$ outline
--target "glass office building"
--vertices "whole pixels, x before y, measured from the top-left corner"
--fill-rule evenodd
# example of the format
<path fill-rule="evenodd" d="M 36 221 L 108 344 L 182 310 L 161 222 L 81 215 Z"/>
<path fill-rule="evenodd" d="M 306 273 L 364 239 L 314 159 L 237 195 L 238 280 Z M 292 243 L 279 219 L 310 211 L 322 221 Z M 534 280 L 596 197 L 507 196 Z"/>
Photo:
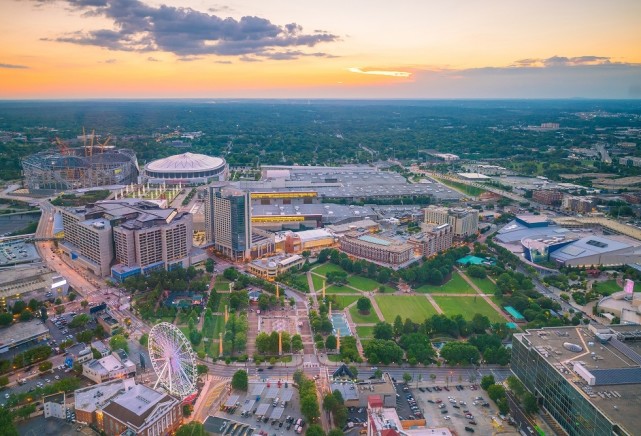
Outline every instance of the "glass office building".
<path fill-rule="evenodd" d="M 591 376 L 590 370 L 593 374 L 610 371 L 614 373 L 621 370 L 614 367 L 627 367 L 636 365 L 631 361 L 626 361 L 625 355 L 617 355 L 615 350 L 610 350 L 610 345 L 600 341 L 597 334 L 592 335 L 587 326 L 575 327 L 547 328 L 514 335 L 511 362 L 511 370 L 537 398 L 541 407 L 545 409 L 570 436 L 630 435 L 639 434 L 641 409 L 637 392 L 641 385 L 630 379 L 617 384 L 601 384 Z"/>

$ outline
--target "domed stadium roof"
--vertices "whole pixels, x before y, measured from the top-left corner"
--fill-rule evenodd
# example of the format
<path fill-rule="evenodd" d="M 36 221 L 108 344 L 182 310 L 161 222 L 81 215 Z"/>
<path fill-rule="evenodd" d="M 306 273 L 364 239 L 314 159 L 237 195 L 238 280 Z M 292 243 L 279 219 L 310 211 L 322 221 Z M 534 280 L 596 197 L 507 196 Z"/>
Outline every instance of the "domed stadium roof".
<path fill-rule="evenodd" d="M 169 172 L 190 173 L 198 171 L 205 171 L 217 169 L 225 165 L 225 159 L 199 154 L 185 153 L 157 160 L 146 165 L 146 170 L 160 172 Z"/>

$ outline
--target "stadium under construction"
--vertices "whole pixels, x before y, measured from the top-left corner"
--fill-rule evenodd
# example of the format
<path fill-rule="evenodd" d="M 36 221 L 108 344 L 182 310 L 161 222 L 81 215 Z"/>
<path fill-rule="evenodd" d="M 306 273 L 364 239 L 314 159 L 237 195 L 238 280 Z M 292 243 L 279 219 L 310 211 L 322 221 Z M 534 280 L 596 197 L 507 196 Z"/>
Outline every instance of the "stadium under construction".
<path fill-rule="evenodd" d="M 22 164 L 25 180 L 25 186 L 32 194 L 50 194 L 62 191 L 113 185 L 125 185 L 136 182 L 139 174 L 139 167 L 134 151 L 127 149 L 118 149 L 92 146 L 75 148 L 63 147 L 59 150 L 46 150 L 22 159 Z"/>

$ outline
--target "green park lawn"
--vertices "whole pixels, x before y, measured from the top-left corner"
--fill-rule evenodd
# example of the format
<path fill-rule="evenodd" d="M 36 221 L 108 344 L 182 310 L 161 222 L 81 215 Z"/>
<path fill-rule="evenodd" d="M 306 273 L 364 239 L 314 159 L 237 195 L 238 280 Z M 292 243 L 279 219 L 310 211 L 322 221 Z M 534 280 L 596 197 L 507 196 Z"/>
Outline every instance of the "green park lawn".
<path fill-rule="evenodd" d="M 229 284 L 230 282 L 222 277 L 223 276 L 218 276 L 215 281 L 214 288 L 217 291 L 228 291 L 229 289 Z"/>
<path fill-rule="evenodd" d="M 494 294 L 496 290 L 496 285 L 488 278 L 487 277 L 482 279 L 472 277 L 468 276 L 481 291 L 486 294 Z"/>
<path fill-rule="evenodd" d="M 357 326 L 356 328 L 359 338 L 371 338 L 373 337 L 373 333 L 374 327 L 368 326 Z"/>
<path fill-rule="evenodd" d="M 356 301 L 357 301 L 359 297 L 358 296 L 346 295 L 337 295 L 336 298 L 339 304 L 344 308 Z"/>
<path fill-rule="evenodd" d="M 313 273 L 311 275 L 314 288 L 316 292 L 321 292 L 322 290 L 323 282 L 324 278 L 320 276 Z"/>
<path fill-rule="evenodd" d="M 370 323 L 376 323 L 380 321 L 377 316 L 373 308 L 371 309 L 369 314 L 366 315 L 360 314 L 356 306 L 356 304 L 349 309 L 353 322 L 357 324 Z"/>
<path fill-rule="evenodd" d="M 378 289 L 382 285 L 374 280 L 367 278 L 359 276 L 354 275 L 347 278 L 348 283 L 352 286 L 361 290 L 365 292 L 370 292 Z"/>
<path fill-rule="evenodd" d="M 488 317 L 491 322 L 506 322 L 506 319 L 498 313 L 481 297 L 456 297 L 434 296 L 433 298 L 440 308 L 449 316 L 460 314 L 467 320 L 471 320 L 476 313 L 479 313 Z"/>
<path fill-rule="evenodd" d="M 461 294 L 469 294 L 477 292 L 461 277 L 459 273 L 455 271 L 452 275 L 449 281 L 442 285 L 438 286 L 428 285 L 424 285 L 416 289 L 415 291 L 421 293 L 438 293 Z"/>
<path fill-rule="evenodd" d="M 429 301 L 424 296 L 380 295 L 376 295 L 375 299 L 385 319 L 389 323 L 393 323 L 397 315 L 400 315 L 403 321 L 408 318 L 417 323 L 419 323 L 437 313 L 435 309 Z"/>
<path fill-rule="evenodd" d="M 344 271 L 340 266 L 327 262 L 313 269 L 312 271 L 317 273 L 318 274 L 325 276 L 330 272 L 344 272 Z"/>
<path fill-rule="evenodd" d="M 623 290 L 616 281 L 617 280 L 611 279 L 613 280 L 609 280 L 601 282 L 595 282 L 593 285 L 593 289 L 595 286 L 598 292 L 604 295 L 609 295 L 613 293 L 622 291 Z M 635 283 L 635 291 L 638 289 Z"/>
<path fill-rule="evenodd" d="M 331 285 L 326 288 L 326 294 L 352 294 L 357 293 L 359 292 L 347 286 L 343 286 Z"/>

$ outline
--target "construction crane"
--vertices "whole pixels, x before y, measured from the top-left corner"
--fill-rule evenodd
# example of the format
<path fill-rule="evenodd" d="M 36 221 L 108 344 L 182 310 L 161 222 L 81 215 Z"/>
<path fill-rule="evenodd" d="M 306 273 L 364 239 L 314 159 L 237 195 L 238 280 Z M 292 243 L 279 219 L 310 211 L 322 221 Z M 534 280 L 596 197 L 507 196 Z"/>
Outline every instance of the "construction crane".
<path fill-rule="evenodd" d="M 87 136 L 85 132 L 85 128 L 83 126 L 83 141 L 85 152 L 85 156 L 87 157 L 91 157 L 93 153 L 94 140 L 95 136 L 95 130 L 92 130 L 91 136 L 91 140 L 89 146 L 87 146 Z"/>
<path fill-rule="evenodd" d="M 70 155 L 71 151 L 67 143 L 63 141 L 58 137 L 55 137 L 55 142 L 59 149 L 61 154 L 64 155 Z"/>
<path fill-rule="evenodd" d="M 104 151 L 111 139 L 111 136 L 108 136 L 106 140 L 102 143 L 99 143 L 98 141 L 98 146 L 99 146 L 101 154 L 102 153 L 104 153 Z"/>

